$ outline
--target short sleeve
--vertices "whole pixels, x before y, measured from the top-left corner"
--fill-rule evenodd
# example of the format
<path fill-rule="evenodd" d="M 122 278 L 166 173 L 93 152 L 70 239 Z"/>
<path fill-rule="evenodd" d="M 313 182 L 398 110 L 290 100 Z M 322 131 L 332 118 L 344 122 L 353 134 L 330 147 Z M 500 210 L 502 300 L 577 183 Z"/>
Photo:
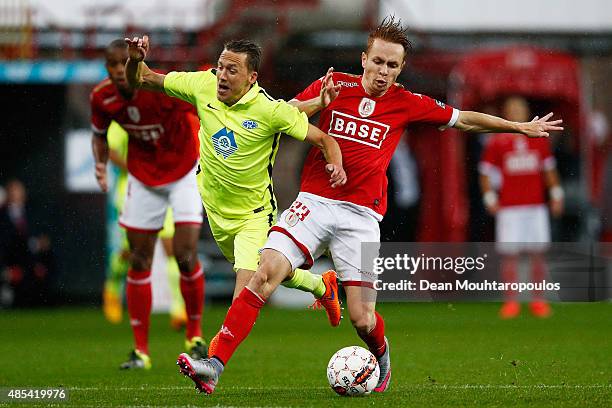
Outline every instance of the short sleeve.
<path fill-rule="evenodd" d="M 418 122 L 432 124 L 444 128 L 454 126 L 459 116 L 459 111 L 451 106 L 425 95 L 409 93 L 406 103 L 406 108 L 411 114 L 410 122 Z"/>
<path fill-rule="evenodd" d="M 491 175 L 491 172 L 500 171 L 502 166 L 501 165 L 501 156 L 499 153 L 498 142 L 497 144 L 495 136 L 492 136 L 486 143 L 485 147 L 483 151 L 479 165 L 479 172 L 484 175 Z"/>
<path fill-rule="evenodd" d="M 293 98 L 300 101 L 305 101 L 319 96 L 321 91 L 323 76 L 317 80 L 313 82 L 306 88 L 300 93 Z"/>
<path fill-rule="evenodd" d="M 164 80 L 164 89 L 167 95 L 178 98 L 194 105 L 196 101 L 195 94 L 197 90 L 210 86 L 214 86 L 216 79 L 215 75 L 211 71 L 185 72 L 178 72 L 174 71 L 167 74 Z"/>
<path fill-rule="evenodd" d="M 106 134 L 108 128 L 111 122 L 111 118 L 105 111 L 101 106 L 101 101 L 93 93 L 90 95 L 91 117 L 91 126 L 92 130 L 95 134 L 102 135 Z"/>
<path fill-rule="evenodd" d="M 308 118 L 306 114 L 301 112 L 295 107 L 282 100 L 277 100 L 273 108 L 271 125 L 275 132 L 283 132 L 296 139 L 302 141 L 305 139 L 308 131 Z"/>

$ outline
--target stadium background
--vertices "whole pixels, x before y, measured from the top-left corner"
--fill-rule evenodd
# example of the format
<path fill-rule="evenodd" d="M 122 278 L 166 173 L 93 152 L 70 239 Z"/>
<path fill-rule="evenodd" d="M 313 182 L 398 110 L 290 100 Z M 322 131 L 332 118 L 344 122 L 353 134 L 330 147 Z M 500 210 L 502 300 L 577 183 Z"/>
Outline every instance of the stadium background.
<path fill-rule="evenodd" d="M 57 268 L 52 285 L 57 303 L 98 302 L 104 273 L 104 199 L 90 174 L 88 94 L 94 84 L 105 77 L 101 51 L 110 40 L 134 34 L 149 33 L 154 47 L 150 58 L 154 66 L 165 69 L 191 70 L 214 61 L 225 39 L 247 36 L 260 42 L 265 52 L 260 82 L 275 97 L 289 99 L 332 65 L 339 71 L 360 72 L 359 59 L 368 29 L 389 13 L 400 17 L 410 30 L 414 49 L 399 80 L 413 92 L 425 93 L 463 109 L 483 109 L 510 93 L 526 94 L 536 112 L 552 110 L 565 119 L 567 130 L 553 141 L 567 198 L 565 215 L 552 226 L 554 241 L 597 241 L 610 215 L 610 183 L 612 168 L 609 128 L 593 126 L 597 118 L 612 118 L 612 89 L 608 80 L 612 74 L 612 7 L 604 1 L 562 2 L 491 2 L 485 7 L 478 1 L 455 2 L 399 1 L 246 1 L 187 0 L 182 2 L 104 1 L 94 4 L 76 0 L 55 3 L 31 0 L 4 0 L 0 2 L 0 83 L 5 111 L 0 126 L 0 184 L 15 176 L 24 181 L 29 193 L 29 213 L 32 229 L 50 235 Z M 407 138 L 418 167 L 420 197 L 405 210 L 393 205 L 399 193 L 391 182 L 391 210 L 382 237 L 398 241 L 491 241 L 493 220 L 485 214 L 478 192 L 476 166 L 482 143 L 476 138 L 428 129 L 411 129 Z M 281 208 L 286 208 L 296 193 L 306 146 L 285 138 L 274 173 L 275 185 Z M 201 252 L 216 257 L 210 236 L 204 233 Z M 215 267 L 222 278 L 228 271 L 221 260 L 208 272 L 214 281 Z"/>
<path fill-rule="evenodd" d="M 104 47 L 115 38 L 149 33 L 154 47 L 151 58 L 159 68 L 192 70 L 214 61 L 225 39 L 247 36 L 260 42 L 265 52 L 260 82 L 274 97 L 289 99 L 329 67 L 360 74 L 359 56 L 370 28 L 392 12 L 409 28 L 414 49 L 399 80 L 411 91 L 425 93 L 464 109 L 488 109 L 506 94 L 521 93 L 528 97 L 536 114 L 552 110 L 566 120 L 566 132 L 552 138 L 567 198 L 565 215 L 553 224 L 553 240 L 578 243 L 587 248 L 612 236 L 612 133 L 606 123 L 612 116 L 612 3 L 606 0 L 517 0 L 513 1 L 389 0 L 97 0 L 0 0 L 0 88 L 3 114 L 0 120 L 0 186 L 16 176 L 28 189 L 28 213 L 31 232 L 49 235 L 55 263 L 50 295 L 34 310 L 11 309 L 0 295 L 0 387 L 65 387 L 72 399 L 61 406 L 189 406 L 198 405 L 347 406 L 347 402 L 327 388 L 324 365 L 335 350 L 358 341 L 347 321 L 332 333 L 323 315 L 300 309 L 265 308 L 251 338 L 240 351 L 213 399 L 203 400 L 176 371 L 175 361 L 183 336 L 169 329 L 166 315 L 153 315 L 150 341 L 155 367 L 147 373 L 118 373 L 117 366 L 129 348 L 131 336 L 126 320 L 119 326 L 108 325 L 99 309 L 105 266 L 105 198 L 95 185 L 91 158 L 88 95 L 94 84 L 106 76 L 102 59 Z M 588 283 L 588 295 L 579 300 L 604 300 L 600 302 L 554 304 L 555 314 L 547 321 L 525 316 L 509 322 L 497 319 L 498 303 L 456 302 L 383 303 L 377 306 L 387 321 L 387 333 L 393 344 L 394 383 L 388 393 L 350 401 L 351 406 L 610 406 L 612 402 L 612 349 L 610 323 L 610 263 L 606 274 Z M 480 138 L 416 127 L 406 137 L 418 170 L 416 187 L 406 192 L 407 178 L 390 183 L 392 203 L 383 232 L 384 240 L 474 242 L 493 240 L 493 219 L 484 213 L 476 180 L 476 164 L 482 146 Z M 204 316 L 204 334 L 210 339 L 226 312 L 231 274 L 205 227 L 199 249 L 206 262 L 208 304 Z M 275 187 L 281 208 L 286 208 L 295 196 L 306 146 L 285 137 L 274 169 Z M 7 272 L 1 271 L 0 282 L 6 287 Z"/>

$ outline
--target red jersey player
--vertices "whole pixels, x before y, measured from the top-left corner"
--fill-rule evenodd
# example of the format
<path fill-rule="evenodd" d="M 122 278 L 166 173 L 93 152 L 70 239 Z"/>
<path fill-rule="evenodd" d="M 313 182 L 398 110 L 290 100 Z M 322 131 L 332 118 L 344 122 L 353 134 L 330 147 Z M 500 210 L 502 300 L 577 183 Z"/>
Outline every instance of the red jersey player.
<path fill-rule="evenodd" d="M 193 355 L 200 356 L 207 353 L 200 326 L 204 292 L 204 281 L 202 269 L 197 259 L 197 242 L 202 221 L 202 208 L 196 183 L 197 139 L 199 121 L 191 105 L 167 96 L 131 88 L 126 79 L 125 64 L 128 57 L 127 46 L 123 40 L 115 40 L 106 49 L 106 66 L 109 78 L 95 87 L 91 94 L 91 120 L 93 132 L 92 144 L 96 165 L 96 178 L 103 191 L 107 190 L 106 164 L 109 154 L 106 133 L 112 119 L 120 124 L 129 134 L 127 166 L 129 172 L 127 194 L 119 222 L 126 229 L 130 248 L 130 265 L 127 278 L 127 303 L 136 347 L 121 368 L 147 368 L 151 366 L 148 347 L 148 332 L 151 307 L 151 266 L 157 234 L 162 227 L 168 204 L 172 207 L 176 227 L 174 238 L 175 255 L 181 274 L 180 287 L 185 302 L 188 318 L 186 334 L 186 345 Z"/>
<path fill-rule="evenodd" d="M 517 262 L 520 251 L 530 253 L 533 283 L 542 281 L 546 272 L 545 262 L 542 254 L 550 241 L 550 227 L 545 190 L 549 190 L 551 213 L 555 216 L 559 216 L 563 209 L 563 193 L 548 139 L 530 139 L 518 134 L 505 133 L 491 138 L 485 148 L 480 165 L 480 180 L 485 205 L 488 211 L 496 217 L 496 239 L 498 243 L 498 251 L 503 255 L 502 264 L 502 276 L 506 282 L 515 282 L 517 278 Z M 504 102 L 503 115 L 509 120 L 522 121 L 529 117 L 529 109 L 526 99 L 519 97 L 510 97 Z M 520 305 L 517 301 L 515 291 L 508 291 L 507 300 L 500 310 L 500 318 L 515 318 L 520 312 Z M 550 313 L 550 307 L 541 297 L 541 293 L 536 292 L 530 307 L 532 313 L 539 317 L 547 317 Z M 501 184 L 498 195 L 492 187 L 492 178 L 501 176 Z"/>
<path fill-rule="evenodd" d="M 361 242 L 379 242 L 379 221 L 385 213 L 387 182 L 385 174 L 393 152 L 405 127 L 410 123 L 423 122 L 438 126 L 453 126 L 464 131 L 478 132 L 491 131 L 518 132 L 534 137 L 547 136 L 549 130 L 560 130 L 560 120 L 548 122 L 552 114 L 533 122 L 519 123 L 475 112 L 460 111 L 426 96 L 411 93 L 395 82 L 404 65 L 410 43 L 399 23 L 390 18 L 386 20 L 370 34 L 367 47 L 361 59 L 364 72 L 360 76 L 336 73 L 331 68 L 324 78 L 315 81 L 292 102 L 309 115 L 321 110 L 320 128 L 336 138 L 341 148 L 347 176 L 347 185 L 328 189 L 329 176 L 317 169 L 323 158 L 311 150 L 303 169 L 301 191 L 292 206 L 282 214 L 276 226 L 272 228 L 256 273 L 231 306 L 219 333 L 217 343 L 210 351 L 211 358 L 196 360 L 182 353 L 177 361 L 182 373 L 192 379 L 200 391 L 213 392 L 219 377 L 236 348 L 248 335 L 265 301 L 294 268 L 310 265 L 325 250 L 329 249 L 346 293 L 350 319 L 358 334 L 378 359 L 381 375 L 375 391 L 382 392 L 389 386 L 391 370 L 389 344 L 384 334 L 384 321 L 376 311 L 374 297 L 364 296 L 362 288 L 371 284 L 369 274 L 361 272 Z"/>

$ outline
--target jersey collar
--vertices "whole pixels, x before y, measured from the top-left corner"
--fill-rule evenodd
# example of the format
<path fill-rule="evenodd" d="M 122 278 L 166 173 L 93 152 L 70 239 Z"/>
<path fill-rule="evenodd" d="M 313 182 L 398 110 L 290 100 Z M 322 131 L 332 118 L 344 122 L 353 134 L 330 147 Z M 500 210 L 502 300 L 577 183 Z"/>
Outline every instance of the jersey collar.
<path fill-rule="evenodd" d="M 233 105 L 229 108 L 235 107 L 234 106 L 246 104 L 256 98 L 261 88 L 260 87 L 257 82 L 255 82 L 246 94 L 238 101 Z"/>

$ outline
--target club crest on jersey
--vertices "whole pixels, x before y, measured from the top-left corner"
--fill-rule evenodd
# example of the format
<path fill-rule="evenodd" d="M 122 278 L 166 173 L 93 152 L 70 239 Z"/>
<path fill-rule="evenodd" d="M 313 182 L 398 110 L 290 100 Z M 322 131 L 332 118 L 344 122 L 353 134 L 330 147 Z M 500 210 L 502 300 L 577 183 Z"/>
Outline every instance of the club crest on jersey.
<path fill-rule="evenodd" d="M 258 126 L 257 122 L 254 121 L 249 119 L 242 122 L 242 127 L 244 127 L 246 129 L 251 130 L 257 128 Z"/>
<path fill-rule="evenodd" d="M 128 106 L 127 108 L 127 112 L 129 117 L 133 122 L 137 123 L 139 122 L 141 118 L 140 113 L 137 106 Z"/>
<path fill-rule="evenodd" d="M 227 129 L 227 128 L 223 128 L 220 130 L 211 137 L 214 149 L 217 155 L 221 155 L 225 159 L 226 159 L 233 154 L 238 150 L 238 148 L 233 131 Z"/>
<path fill-rule="evenodd" d="M 376 102 L 368 98 L 364 97 L 360 102 L 358 110 L 361 117 L 367 117 L 371 115 L 374 111 L 376 103 Z"/>
<path fill-rule="evenodd" d="M 285 221 L 288 225 L 290 227 L 294 227 L 297 223 L 299 221 L 299 217 L 293 212 L 289 212 L 285 217 Z"/>
<path fill-rule="evenodd" d="M 516 138 L 514 141 L 514 149 L 519 151 L 523 151 L 527 150 L 527 145 L 526 141 L 522 138 Z"/>

